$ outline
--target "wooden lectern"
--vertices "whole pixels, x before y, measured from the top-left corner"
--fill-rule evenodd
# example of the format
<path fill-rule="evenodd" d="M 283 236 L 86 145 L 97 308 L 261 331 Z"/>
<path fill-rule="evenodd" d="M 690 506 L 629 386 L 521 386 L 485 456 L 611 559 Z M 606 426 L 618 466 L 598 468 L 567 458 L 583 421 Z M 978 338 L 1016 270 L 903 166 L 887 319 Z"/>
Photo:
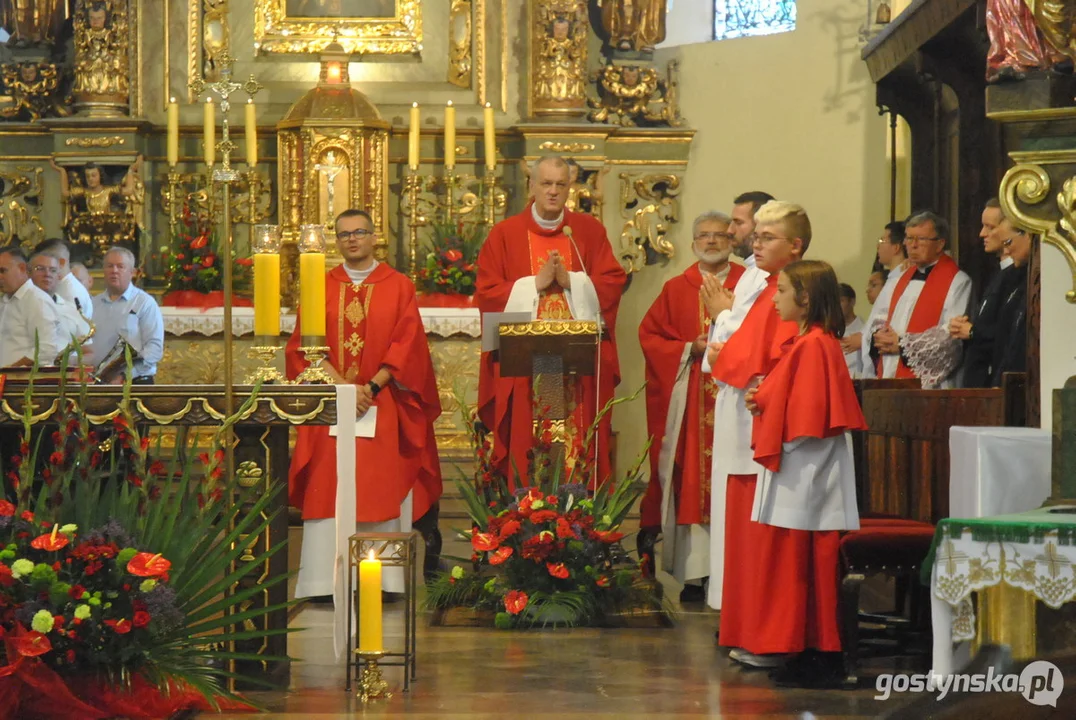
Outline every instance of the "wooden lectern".
<path fill-rule="evenodd" d="M 500 373 L 502 377 L 532 377 L 536 424 L 540 407 L 549 407 L 545 417 L 554 423 L 554 462 L 563 462 L 566 444 L 572 440 L 565 422 L 574 408 L 574 377 L 594 376 L 597 366 L 598 326 L 596 321 L 560 320 L 535 320 L 537 321 L 501 323 L 498 327 Z M 574 428 L 575 432 L 586 433 L 586 428 Z"/>

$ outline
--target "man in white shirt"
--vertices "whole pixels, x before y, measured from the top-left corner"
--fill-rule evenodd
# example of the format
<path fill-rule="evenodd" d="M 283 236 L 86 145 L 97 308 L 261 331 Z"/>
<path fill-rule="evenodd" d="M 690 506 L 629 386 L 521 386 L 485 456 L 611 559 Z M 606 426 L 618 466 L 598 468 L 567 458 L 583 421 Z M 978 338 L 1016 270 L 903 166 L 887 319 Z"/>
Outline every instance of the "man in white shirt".
<path fill-rule="evenodd" d="M 157 366 L 163 355 L 164 335 L 163 317 L 155 299 L 132 284 L 135 261 L 133 254 L 124 247 L 113 247 L 104 256 L 104 275 L 106 291 L 94 298 L 96 332 L 94 361 L 101 370 L 101 363 L 110 355 L 122 338 L 137 355 L 130 370 L 133 384 L 153 384 Z M 103 378 L 117 384 L 123 381 L 123 374 L 114 378 Z"/>
<path fill-rule="evenodd" d="M 30 277 L 34 284 L 48 295 L 55 305 L 60 325 L 60 342 L 63 347 L 68 347 L 75 342 L 90 335 L 90 324 L 72 304 L 66 302 L 56 291 L 59 280 L 59 263 L 55 257 L 41 252 L 31 256 L 29 263 Z"/>
<path fill-rule="evenodd" d="M 849 284 L 841 283 L 839 287 L 841 309 L 845 322 L 845 332 L 841 341 L 847 365 L 852 378 L 856 379 L 862 376 L 861 336 L 867 324 L 855 314 L 856 294 L 854 290 Z"/>
<path fill-rule="evenodd" d="M 909 259 L 915 266 L 901 274 L 895 285 L 885 323 L 871 335 L 866 344 L 872 348 L 872 358 L 878 376 L 885 378 L 919 378 L 925 388 L 956 386 L 956 372 L 961 360 L 960 342 L 949 336 L 949 324 L 951 320 L 964 314 L 970 297 L 971 280 L 945 252 L 949 234 L 948 221 L 932 212 L 926 211 L 912 215 L 905 223 L 905 241 Z"/>
<path fill-rule="evenodd" d="M 53 365 L 61 349 L 59 321 L 55 306 L 47 294 L 34 285 L 29 276 L 26 257 L 17 245 L 0 249 L 0 292 L 4 293 L 0 301 L 0 367 L 33 365 L 36 351 L 39 366 Z"/>
<path fill-rule="evenodd" d="M 91 296 L 87 288 L 72 272 L 72 264 L 70 260 L 70 250 L 67 244 L 61 239 L 52 238 L 39 243 L 33 252 L 34 256 L 41 254 L 49 255 L 57 260 L 59 272 L 55 293 L 67 303 L 72 306 L 88 319 L 92 319 L 93 311 L 93 304 Z"/>

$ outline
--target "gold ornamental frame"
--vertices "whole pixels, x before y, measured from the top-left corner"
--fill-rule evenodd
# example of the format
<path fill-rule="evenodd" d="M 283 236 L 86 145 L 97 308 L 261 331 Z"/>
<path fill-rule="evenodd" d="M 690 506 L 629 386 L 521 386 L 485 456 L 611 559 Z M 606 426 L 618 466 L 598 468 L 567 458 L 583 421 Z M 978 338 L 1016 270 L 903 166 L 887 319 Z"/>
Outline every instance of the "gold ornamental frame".
<path fill-rule="evenodd" d="M 255 22 L 254 31 L 255 49 L 257 53 L 317 54 L 332 42 L 339 43 L 349 54 L 366 55 L 395 55 L 418 54 L 422 49 L 421 0 L 395 0 L 395 15 L 391 17 L 335 17 L 317 18 L 289 16 L 287 10 L 289 0 L 255 0 Z"/>

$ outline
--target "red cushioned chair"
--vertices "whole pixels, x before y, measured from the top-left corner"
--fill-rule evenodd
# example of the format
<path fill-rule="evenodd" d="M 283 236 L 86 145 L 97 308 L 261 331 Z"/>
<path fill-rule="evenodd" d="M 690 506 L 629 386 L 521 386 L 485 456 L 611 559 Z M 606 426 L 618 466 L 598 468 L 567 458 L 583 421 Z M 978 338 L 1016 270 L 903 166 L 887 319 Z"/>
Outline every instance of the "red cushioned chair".
<path fill-rule="evenodd" d="M 840 545 L 841 609 L 842 643 L 847 684 L 855 684 L 858 680 L 861 635 L 860 621 L 881 624 L 883 637 L 894 639 L 902 647 L 908 633 L 920 631 L 927 617 L 924 605 L 920 600 L 923 590 L 919 581 L 920 566 L 928 554 L 934 535 L 935 527 L 928 523 L 889 516 L 865 514 L 860 519 L 861 529 L 843 534 Z M 896 613 L 892 615 L 871 615 L 859 613 L 860 587 L 867 576 L 882 574 L 895 578 L 897 584 Z M 904 601 L 910 596 L 910 604 Z M 904 614 L 907 603 L 908 613 Z"/>

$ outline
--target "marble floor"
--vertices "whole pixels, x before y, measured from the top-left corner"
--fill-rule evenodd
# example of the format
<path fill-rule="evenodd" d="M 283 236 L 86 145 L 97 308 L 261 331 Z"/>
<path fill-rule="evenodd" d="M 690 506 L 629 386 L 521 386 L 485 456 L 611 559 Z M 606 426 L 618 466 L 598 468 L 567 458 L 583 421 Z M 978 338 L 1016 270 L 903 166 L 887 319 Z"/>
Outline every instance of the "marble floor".
<path fill-rule="evenodd" d="M 401 691 L 402 669 L 386 669 L 386 677 L 396 690 L 390 699 L 365 706 L 344 689 L 345 669 L 332 658 L 331 608 L 306 604 L 291 624 L 305 629 L 290 638 L 290 654 L 300 661 L 292 665 L 292 685 L 288 692 L 250 694 L 268 713 L 215 716 L 229 719 L 286 718 L 290 720 L 359 716 L 397 716 L 443 718 L 666 718 L 688 716 L 718 718 L 871 718 L 890 708 L 897 700 L 884 703 L 873 699 L 873 680 L 866 680 L 862 689 L 823 691 L 789 690 L 774 687 L 764 672 L 743 670 L 713 645 L 717 614 L 700 609 L 682 612 L 674 629 L 502 631 L 470 628 L 431 628 L 426 614 L 419 619 L 417 679 L 406 694 Z M 402 639 L 402 605 L 386 605 L 386 645 L 395 637 Z"/>

